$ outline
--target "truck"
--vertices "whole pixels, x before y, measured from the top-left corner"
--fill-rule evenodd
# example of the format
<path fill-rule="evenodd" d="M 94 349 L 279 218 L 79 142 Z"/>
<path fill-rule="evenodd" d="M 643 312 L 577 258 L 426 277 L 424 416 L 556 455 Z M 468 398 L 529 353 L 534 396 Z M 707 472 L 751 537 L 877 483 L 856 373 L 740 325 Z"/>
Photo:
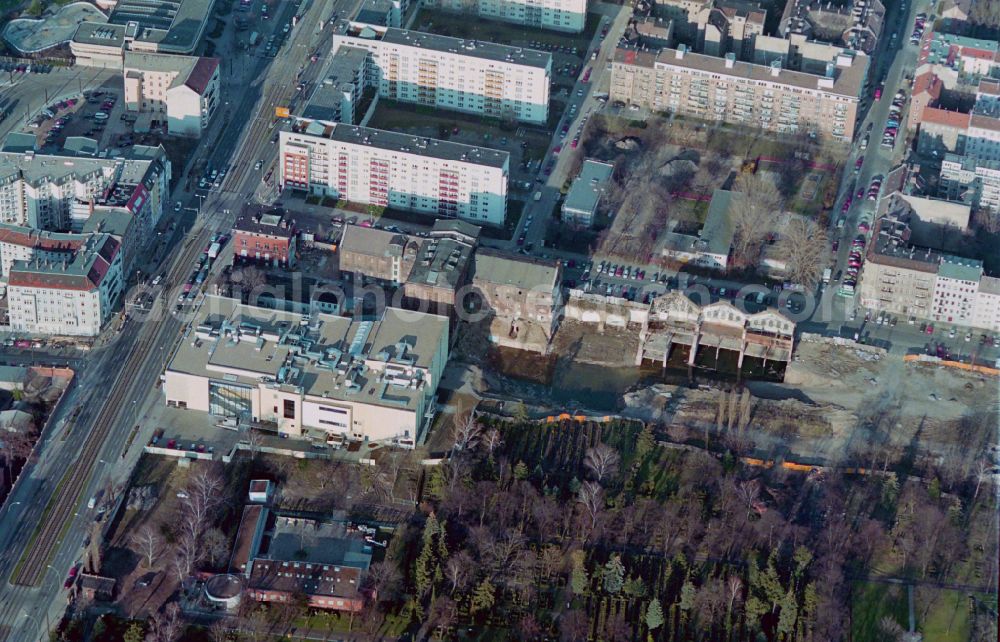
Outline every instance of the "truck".
<path fill-rule="evenodd" d="M 823 285 L 827 285 L 830 283 L 832 275 L 832 270 L 828 267 L 823 270 Z"/>
<path fill-rule="evenodd" d="M 249 47 L 254 47 L 257 43 L 259 37 L 259 33 L 255 31 L 250 34 L 249 43 Z"/>
<path fill-rule="evenodd" d="M 207 254 L 210 259 L 214 259 L 218 257 L 219 252 L 221 248 L 220 242 L 213 242 L 209 248 Z"/>

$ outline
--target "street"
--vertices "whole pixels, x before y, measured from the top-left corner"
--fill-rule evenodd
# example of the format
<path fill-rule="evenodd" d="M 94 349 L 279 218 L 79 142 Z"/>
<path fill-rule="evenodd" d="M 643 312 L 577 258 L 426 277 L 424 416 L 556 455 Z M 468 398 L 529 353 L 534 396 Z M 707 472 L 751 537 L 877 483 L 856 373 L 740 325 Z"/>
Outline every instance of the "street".
<path fill-rule="evenodd" d="M 162 403 L 156 381 L 183 326 L 184 317 L 170 314 L 175 291 L 163 288 L 149 313 L 133 316 L 107 346 L 94 350 L 39 441 L 37 464 L 29 464 L 12 490 L 0 528 L 0 572 L 9 579 L 0 588 L 0 626 L 10 640 L 38 640 L 59 619 L 64 608 L 62 583 L 70 567 L 80 559 L 82 542 L 95 515 L 85 507 L 89 499 L 110 481 L 123 483 L 155 427 L 138 421 L 149 404 Z M 320 20 L 330 15 L 324 2 L 309 3 L 299 8 L 290 3 L 271 22 L 277 30 L 300 8 L 302 15 L 281 55 L 274 59 L 256 58 L 245 76 L 234 76 L 223 89 L 231 111 L 227 119 L 224 107 L 204 135 L 199 150 L 212 165 L 239 167 L 276 154 L 270 141 L 275 106 L 286 105 L 296 87 L 287 83 L 327 34 L 317 29 Z M 253 195 L 260 178 L 252 172 L 233 172 L 228 176 L 221 190 L 210 192 L 198 208 L 195 193 L 178 190 L 172 198 L 186 204 L 185 216 L 173 237 L 174 250 L 153 254 L 166 260 L 164 266 L 146 264 L 148 274 L 165 273 L 164 284 L 181 284 L 210 235 L 229 228 L 240 207 Z M 12 584 L 11 574 L 29 542 L 33 550 L 44 544 L 46 551 L 36 551 L 44 566 L 40 571 L 37 586 Z M 57 488 L 62 477 L 77 467 L 84 473 L 72 476 L 84 481 L 77 492 L 67 486 Z M 95 436 L 97 456 L 81 461 L 81 441 Z M 69 436 L 63 441 L 67 413 L 78 405 L 83 408 Z M 52 519 L 62 505 L 70 509 L 68 523 Z M 124 457 L 121 450 L 136 423 L 140 427 Z M 338 10 L 354 9 L 345 2 Z M 191 220 L 192 209 L 201 215 Z M 180 243 L 185 227 L 187 240 Z"/>

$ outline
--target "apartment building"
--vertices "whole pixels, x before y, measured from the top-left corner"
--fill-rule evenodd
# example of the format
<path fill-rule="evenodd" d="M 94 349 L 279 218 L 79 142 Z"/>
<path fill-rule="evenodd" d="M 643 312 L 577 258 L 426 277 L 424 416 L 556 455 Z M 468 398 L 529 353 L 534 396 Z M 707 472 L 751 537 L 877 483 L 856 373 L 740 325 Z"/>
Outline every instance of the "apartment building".
<path fill-rule="evenodd" d="M 48 256 L 37 255 L 28 260 L 15 260 L 9 268 L 7 293 L 10 324 L 12 331 L 34 334 L 69 336 L 97 336 L 103 326 L 111 317 L 123 288 L 123 278 L 120 247 L 117 241 L 108 235 L 92 235 L 74 251 L 54 260 Z"/>
<path fill-rule="evenodd" d="M 877 220 L 861 272 L 858 289 L 859 302 L 863 307 L 905 316 L 911 316 L 956 326 L 971 327 L 993 330 L 1000 328 L 1000 279 L 985 276 L 981 261 L 945 254 L 929 248 L 913 245 L 909 216 L 890 214 Z"/>
<path fill-rule="evenodd" d="M 127 51 L 124 55 L 123 77 L 125 106 L 128 111 L 154 114 L 167 120 L 169 134 L 190 137 L 199 137 L 208 124 L 219 103 L 220 71 L 220 60 L 215 58 Z"/>
<path fill-rule="evenodd" d="M 429 214 L 442 218 L 460 218 L 475 223 L 502 225 L 505 219 L 510 155 L 506 152 L 380 130 L 308 119 L 298 119 L 280 135 L 279 184 L 283 187 L 379 207 L 391 207 Z"/>
<path fill-rule="evenodd" d="M 2 223 L 0 227 L 0 274 L 5 280 L 9 275 L 12 264 L 16 261 L 30 261 L 36 258 L 43 262 L 61 262 L 78 250 L 87 238 L 79 234 L 50 232 L 17 225 Z"/>
<path fill-rule="evenodd" d="M 74 156 L 7 152 L 0 152 L 0 222 L 40 229 L 60 231 L 81 229 L 95 206 L 123 208 L 136 218 L 141 231 L 150 232 L 159 220 L 167 197 L 170 177 L 170 163 L 162 147 L 134 146 L 126 157 L 114 159 L 84 158 Z"/>
<path fill-rule="evenodd" d="M 973 311 L 972 326 L 994 332 L 1000 332 L 1000 278 L 983 276 L 978 285 Z"/>
<path fill-rule="evenodd" d="M 463 0 L 430 0 L 424 2 L 422 6 L 449 11 L 465 13 L 470 12 L 481 18 L 506 22 L 537 28 L 572 33 L 583 32 L 586 22 L 588 0 L 476 0 L 473 6 Z"/>
<path fill-rule="evenodd" d="M 256 207 L 248 207 L 236 220 L 232 228 L 234 255 L 237 260 L 261 263 L 266 265 L 292 268 L 296 265 L 297 233 L 293 224 L 284 212 Z"/>
<path fill-rule="evenodd" d="M 974 317 L 974 308 L 980 281 L 983 275 L 983 266 L 981 261 L 948 255 L 941 255 L 937 270 L 932 307 L 932 318 L 937 321 L 966 326 L 972 324 Z"/>
<path fill-rule="evenodd" d="M 541 352 L 545 352 L 557 328 L 563 303 L 561 291 L 562 272 L 559 260 L 546 260 L 518 255 L 513 255 L 486 248 L 479 248 L 474 256 L 471 274 L 471 283 L 481 298 L 484 308 L 490 316 L 490 340 L 499 345 Z"/>
<path fill-rule="evenodd" d="M 1000 161 L 992 160 L 983 160 L 973 156 L 962 156 L 955 154 L 946 154 L 941 164 L 939 179 L 939 187 L 941 196 L 950 200 L 958 200 L 969 203 L 972 207 L 993 212 L 1000 211 Z"/>
<path fill-rule="evenodd" d="M 919 125 L 919 129 L 917 141 L 917 151 L 924 156 L 934 156 L 943 157 L 948 151 L 963 155 L 971 117 L 968 113 L 946 110 L 935 107 L 925 107 L 923 111 Z"/>
<path fill-rule="evenodd" d="M 538 124 L 547 122 L 552 61 L 551 53 L 481 41 L 466 40 L 407 30 L 342 21 L 334 27 L 333 50 L 345 45 L 365 49 L 370 52 L 380 98 L 499 118 Z"/>
<path fill-rule="evenodd" d="M 449 321 L 444 317 L 387 307 L 378 319 L 365 321 L 324 314 L 303 315 L 244 305 L 232 299 L 208 296 L 198 309 L 183 340 L 178 345 L 166 369 L 164 387 L 167 405 L 258 422 L 278 433 L 324 440 L 345 437 L 361 440 L 394 442 L 411 448 L 429 426 L 435 414 L 435 394 L 448 358 Z"/>
<path fill-rule="evenodd" d="M 362 106 L 365 89 L 375 85 L 372 75 L 372 68 L 368 51 L 357 47 L 341 46 L 329 59 L 328 65 L 321 75 L 323 79 L 318 83 L 302 113 L 303 118 L 351 124 L 358 124 L 364 115 L 359 112 Z"/>
<path fill-rule="evenodd" d="M 862 307 L 894 314 L 930 319 L 932 315 L 935 286 L 941 254 L 926 248 L 917 248 L 910 244 L 911 229 L 905 220 L 886 216 L 876 222 L 858 283 L 858 299 Z"/>
<path fill-rule="evenodd" d="M 692 53 L 681 46 L 677 49 L 663 49 L 656 53 L 619 48 L 615 53 L 612 65 L 610 99 L 665 112 L 672 112 L 711 121 L 724 121 L 732 124 L 758 126 L 769 131 L 792 132 L 802 130 L 846 141 L 851 140 L 855 127 L 860 94 L 866 78 L 868 56 L 846 52 L 837 57 L 837 63 L 828 66 L 826 75 L 818 75 L 782 69 L 778 60 L 767 66 L 738 61 L 732 52 L 721 58 Z"/>
<path fill-rule="evenodd" d="M 613 165 L 588 159 L 583 162 L 579 175 L 574 180 L 562 205 L 562 223 L 584 227 L 592 227 L 598 206 L 614 169 Z"/>
<path fill-rule="evenodd" d="M 912 130 L 916 130 L 923 121 L 925 109 L 938 103 L 944 86 L 942 81 L 932 72 L 928 71 L 915 77 L 913 84 L 907 119 L 907 127 Z"/>
<path fill-rule="evenodd" d="M 925 36 L 918 58 L 918 69 L 925 66 L 943 79 L 950 88 L 955 84 L 976 85 L 981 78 L 991 76 L 1000 63 L 1000 45 L 994 41 L 935 31 Z"/>

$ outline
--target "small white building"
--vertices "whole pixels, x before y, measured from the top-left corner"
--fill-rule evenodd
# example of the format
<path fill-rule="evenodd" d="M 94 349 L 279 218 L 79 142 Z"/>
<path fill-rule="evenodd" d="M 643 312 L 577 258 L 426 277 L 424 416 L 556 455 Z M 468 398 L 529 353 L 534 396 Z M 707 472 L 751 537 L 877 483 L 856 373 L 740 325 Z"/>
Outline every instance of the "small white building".
<path fill-rule="evenodd" d="M 573 183 L 562 205 L 562 218 L 564 223 L 585 227 L 592 227 L 599 203 L 605 192 L 607 183 L 611 176 L 614 168 L 612 164 L 587 159 L 583 163 L 579 174 Z"/>

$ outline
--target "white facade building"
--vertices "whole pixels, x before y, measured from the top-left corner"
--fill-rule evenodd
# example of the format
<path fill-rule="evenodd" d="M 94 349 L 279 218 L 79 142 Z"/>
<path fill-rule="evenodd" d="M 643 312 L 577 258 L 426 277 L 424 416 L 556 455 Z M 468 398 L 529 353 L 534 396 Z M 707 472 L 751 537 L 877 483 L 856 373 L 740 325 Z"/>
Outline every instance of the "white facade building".
<path fill-rule="evenodd" d="M 71 255 L 86 241 L 85 235 L 57 233 L 8 224 L 0 224 L 0 274 L 5 280 L 9 275 L 12 264 L 16 261 L 30 261 L 36 258 L 43 262 L 59 262 Z"/>
<path fill-rule="evenodd" d="M 279 434 L 328 439 L 343 437 L 392 442 L 411 447 L 432 421 L 436 408 L 434 397 L 448 358 L 449 321 L 446 317 L 386 307 L 381 317 L 367 322 L 322 313 L 305 318 L 298 314 L 244 305 L 231 299 L 207 296 L 166 368 L 164 388 L 167 405 L 270 424 Z"/>
<path fill-rule="evenodd" d="M 1000 211 L 1000 161 L 983 160 L 976 157 L 947 154 L 941 165 L 939 185 L 944 196 L 953 200 L 961 199 L 980 209 L 992 211 Z"/>
<path fill-rule="evenodd" d="M 937 321 L 963 325 L 971 325 L 974 315 L 973 309 L 980 281 L 983 275 L 983 267 L 980 261 L 945 255 L 941 257 L 936 277 L 932 305 L 932 318 Z"/>
<path fill-rule="evenodd" d="M 392 132 L 329 122 L 297 119 L 290 128 L 280 133 L 279 186 L 385 208 L 390 207 L 502 226 L 505 218 L 510 155 L 505 152 Z"/>
<path fill-rule="evenodd" d="M 476 0 L 473 6 L 462 0 L 429 0 L 424 2 L 423 6 L 463 13 L 473 11 L 480 17 L 538 28 L 575 33 L 580 33 L 585 29 L 587 10 L 587 0 Z"/>
<path fill-rule="evenodd" d="M 16 332 L 68 336 L 97 336 L 118 301 L 123 286 L 122 257 L 118 241 L 108 235 L 93 235 L 74 252 L 59 260 L 37 257 L 27 261 L 15 261 L 11 266 L 8 279 L 8 303 L 11 329 Z"/>
<path fill-rule="evenodd" d="M 208 124 L 219 102 L 219 59 L 212 58 L 151 53 L 126 52 L 124 56 L 124 68 L 123 75 L 126 108 L 130 111 L 159 115 L 167 121 L 169 134 L 190 137 L 199 137 Z"/>
<path fill-rule="evenodd" d="M 541 124 L 547 122 L 552 59 L 550 53 L 480 41 L 466 40 L 413 31 L 342 21 L 334 28 L 333 51 L 344 45 L 366 49 L 371 53 L 379 95 L 383 98 L 492 117 Z"/>
<path fill-rule="evenodd" d="M 141 231 L 150 232 L 160 218 L 167 197 L 170 177 L 170 164 L 162 147 L 134 146 L 126 158 L 106 159 L 28 153 L 0 152 L 0 222 L 44 230 L 82 229 L 94 206 L 101 205 L 124 208 L 135 216 Z"/>
<path fill-rule="evenodd" d="M 974 304 L 972 326 L 994 332 L 1000 332 L 1000 278 L 984 276 L 979 283 Z"/>

